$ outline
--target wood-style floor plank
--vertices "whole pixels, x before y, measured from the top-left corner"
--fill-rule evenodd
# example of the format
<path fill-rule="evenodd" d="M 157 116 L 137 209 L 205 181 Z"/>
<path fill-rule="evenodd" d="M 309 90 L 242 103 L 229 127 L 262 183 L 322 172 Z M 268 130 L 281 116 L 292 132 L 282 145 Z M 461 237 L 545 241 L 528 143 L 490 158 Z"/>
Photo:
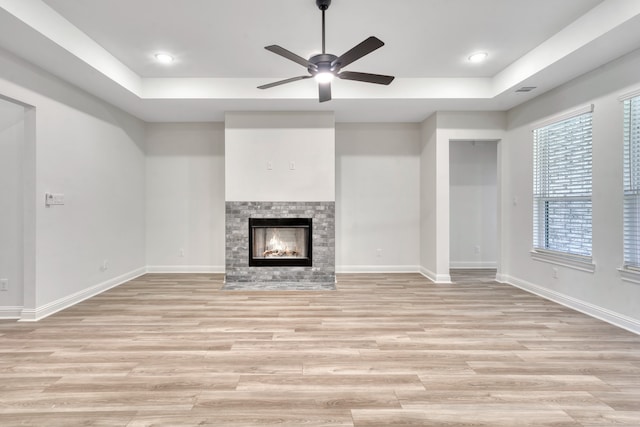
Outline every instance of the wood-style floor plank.
<path fill-rule="evenodd" d="M 640 337 L 499 282 L 483 271 L 452 272 L 455 284 L 437 285 L 416 274 L 340 274 L 337 291 L 222 291 L 222 275 L 200 274 L 147 274 L 34 324 L 0 320 L 0 426 L 260 426 L 474 426 L 501 427 L 526 426 L 640 426 Z"/>
<path fill-rule="evenodd" d="M 352 410 L 355 427 L 403 426 L 445 427 L 505 427 L 528 426 L 578 427 L 582 425 L 564 411 L 550 408 L 541 409 L 537 408 L 528 409 L 518 408 L 511 410 L 505 408 L 493 409 L 478 408 L 477 406 L 470 406 L 434 409 L 430 408 L 407 410 L 398 410 L 388 409 L 366 410 L 356 409 Z"/>

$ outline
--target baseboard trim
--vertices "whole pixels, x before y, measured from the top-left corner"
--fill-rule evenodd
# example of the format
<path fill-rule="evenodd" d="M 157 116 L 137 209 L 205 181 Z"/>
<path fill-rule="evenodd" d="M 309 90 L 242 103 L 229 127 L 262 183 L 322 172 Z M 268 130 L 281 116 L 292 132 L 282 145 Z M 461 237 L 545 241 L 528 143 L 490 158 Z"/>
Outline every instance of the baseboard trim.
<path fill-rule="evenodd" d="M 146 266 L 146 273 L 220 273 L 225 274 L 225 266 L 211 265 L 156 265 L 154 266 Z"/>
<path fill-rule="evenodd" d="M 636 334 L 640 336 L 640 320 L 632 318 L 590 303 L 563 294 L 508 275 L 502 275 L 501 278 L 503 282 L 567 307 L 582 313 L 606 322 Z"/>
<path fill-rule="evenodd" d="M 23 310 L 23 306 L 0 306 L 0 319 L 7 320 L 20 319 L 22 310 Z"/>
<path fill-rule="evenodd" d="M 450 261 L 450 268 L 455 269 L 497 269 L 497 262 L 465 261 Z"/>
<path fill-rule="evenodd" d="M 425 277 L 433 282 L 437 284 L 450 284 L 452 283 L 451 279 L 450 274 L 437 274 L 421 266 L 419 272 Z"/>
<path fill-rule="evenodd" d="M 418 273 L 420 269 L 418 265 L 344 265 L 340 266 L 336 266 L 336 273 Z"/>
<path fill-rule="evenodd" d="M 39 307 L 35 309 L 28 309 L 22 308 L 19 321 L 27 322 L 40 320 L 53 314 L 99 294 L 137 277 L 144 275 L 146 272 L 146 267 L 142 267 L 88 288 Z"/>
<path fill-rule="evenodd" d="M 507 283 L 507 278 L 510 277 L 499 272 L 497 272 L 496 277 L 496 281 L 500 283 Z"/>

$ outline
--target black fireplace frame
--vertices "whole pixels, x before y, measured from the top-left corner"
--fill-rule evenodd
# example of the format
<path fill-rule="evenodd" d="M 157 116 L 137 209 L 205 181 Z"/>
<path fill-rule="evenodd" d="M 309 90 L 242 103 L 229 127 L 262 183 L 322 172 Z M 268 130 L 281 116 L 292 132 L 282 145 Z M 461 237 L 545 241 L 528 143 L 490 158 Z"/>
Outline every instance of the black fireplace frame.
<path fill-rule="evenodd" d="M 249 226 L 249 267 L 312 267 L 312 230 L 312 218 L 249 218 L 248 222 Z M 293 258 L 253 258 L 253 228 L 264 228 L 266 227 L 273 228 L 308 228 L 307 251 L 307 257 Z"/>

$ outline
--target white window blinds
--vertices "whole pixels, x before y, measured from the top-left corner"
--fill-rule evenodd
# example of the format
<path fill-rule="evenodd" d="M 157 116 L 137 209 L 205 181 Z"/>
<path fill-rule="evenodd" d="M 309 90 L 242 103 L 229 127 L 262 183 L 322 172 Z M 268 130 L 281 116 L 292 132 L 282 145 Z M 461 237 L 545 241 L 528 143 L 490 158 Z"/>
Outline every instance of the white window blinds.
<path fill-rule="evenodd" d="M 534 210 L 533 239 L 534 249 L 552 251 L 582 257 L 592 257 L 592 112 L 587 112 L 534 129 Z"/>
<path fill-rule="evenodd" d="M 624 100 L 624 261 L 625 267 L 640 268 L 640 96 Z"/>

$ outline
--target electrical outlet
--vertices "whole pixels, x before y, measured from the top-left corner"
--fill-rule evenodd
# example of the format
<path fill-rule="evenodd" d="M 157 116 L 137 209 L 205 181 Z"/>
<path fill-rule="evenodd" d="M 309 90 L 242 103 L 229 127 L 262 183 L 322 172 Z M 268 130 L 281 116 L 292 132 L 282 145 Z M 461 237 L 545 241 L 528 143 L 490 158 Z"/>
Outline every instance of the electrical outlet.
<path fill-rule="evenodd" d="M 295 170 L 296 168 L 296 166 L 295 161 L 290 161 L 289 164 L 289 169 L 291 170 Z"/>
<path fill-rule="evenodd" d="M 376 257 L 382 257 L 382 249 L 380 248 L 379 247 L 376 251 Z"/>
<path fill-rule="evenodd" d="M 558 277 L 558 268 L 554 267 L 553 269 L 552 267 L 552 277 L 555 279 L 559 278 Z"/>
<path fill-rule="evenodd" d="M 479 255 L 481 251 L 481 249 L 479 245 L 476 245 L 474 248 L 474 253 L 477 255 Z"/>
<path fill-rule="evenodd" d="M 180 248 L 179 251 L 179 257 L 185 257 L 185 250 L 182 248 Z"/>
<path fill-rule="evenodd" d="M 101 270 L 103 271 L 106 271 L 109 267 L 109 261 L 108 259 L 104 259 L 102 264 L 101 266 Z"/>
<path fill-rule="evenodd" d="M 9 280 L 7 279 L 0 279 L 0 291 L 8 291 L 9 289 Z"/>

